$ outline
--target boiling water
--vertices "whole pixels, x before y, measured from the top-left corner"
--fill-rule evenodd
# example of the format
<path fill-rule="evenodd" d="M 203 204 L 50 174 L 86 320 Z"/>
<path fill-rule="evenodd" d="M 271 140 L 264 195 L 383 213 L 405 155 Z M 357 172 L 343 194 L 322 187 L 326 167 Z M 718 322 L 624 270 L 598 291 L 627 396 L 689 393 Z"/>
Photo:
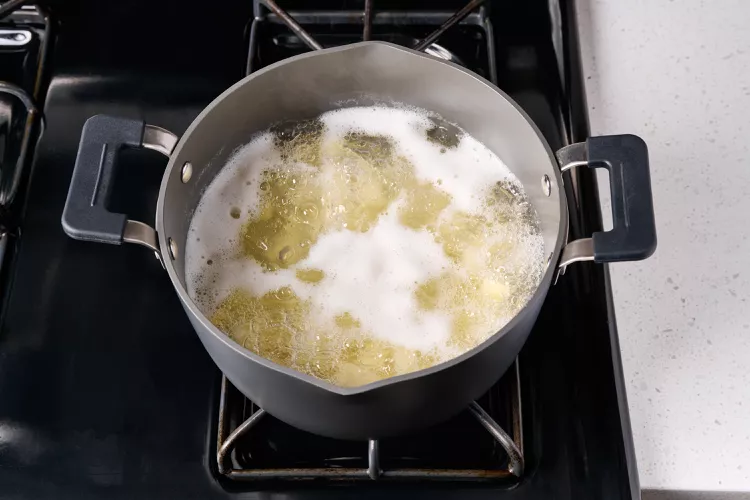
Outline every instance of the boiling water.
<path fill-rule="evenodd" d="M 432 114 L 414 108 L 358 107 L 327 112 L 314 120 L 276 125 L 236 152 L 205 191 L 191 222 L 186 249 L 186 274 L 189 294 L 216 326 L 241 345 L 268 359 L 342 386 L 356 386 L 431 366 L 465 352 L 498 331 L 522 308 L 539 283 L 543 268 L 543 245 L 535 213 L 516 178 L 497 156 L 457 127 Z"/>

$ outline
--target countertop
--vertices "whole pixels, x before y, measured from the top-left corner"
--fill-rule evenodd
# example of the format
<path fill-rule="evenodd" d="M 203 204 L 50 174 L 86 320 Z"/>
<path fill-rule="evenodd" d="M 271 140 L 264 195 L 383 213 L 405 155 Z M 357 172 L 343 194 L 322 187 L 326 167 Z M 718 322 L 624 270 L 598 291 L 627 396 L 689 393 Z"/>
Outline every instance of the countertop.
<path fill-rule="evenodd" d="M 614 295 L 641 485 L 644 490 L 678 490 L 696 493 L 647 492 L 643 498 L 750 498 L 750 228 L 750 139 L 750 2 L 742 0 L 703 1 L 699 0 L 578 0 L 579 31 L 592 134 L 633 133 L 642 136 L 649 145 L 653 191 L 659 243 L 655 255 L 645 262 L 611 265 Z"/>

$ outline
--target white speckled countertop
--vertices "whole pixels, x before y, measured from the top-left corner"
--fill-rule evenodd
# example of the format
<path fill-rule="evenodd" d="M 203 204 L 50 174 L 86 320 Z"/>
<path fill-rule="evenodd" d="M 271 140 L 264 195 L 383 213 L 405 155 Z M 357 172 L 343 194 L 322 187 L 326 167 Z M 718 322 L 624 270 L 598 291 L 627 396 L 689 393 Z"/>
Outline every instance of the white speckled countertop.
<path fill-rule="evenodd" d="M 643 137 L 649 146 L 659 244 L 655 255 L 645 262 L 611 265 L 616 309 L 641 486 L 653 490 L 687 490 L 717 493 L 677 495 L 665 492 L 644 494 L 644 498 L 750 498 L 750 494 L 725 495 L 717 492 L 750 492 L 750 0 L 578 0 L 579 27 L 592 134 L 634 133 Z"/>

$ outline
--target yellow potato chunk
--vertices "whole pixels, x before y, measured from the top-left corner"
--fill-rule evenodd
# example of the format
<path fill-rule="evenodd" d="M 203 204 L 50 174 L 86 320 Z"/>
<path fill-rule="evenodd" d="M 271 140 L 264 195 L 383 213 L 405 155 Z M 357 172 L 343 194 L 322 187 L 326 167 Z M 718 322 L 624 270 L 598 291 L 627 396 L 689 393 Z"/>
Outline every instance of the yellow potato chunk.
<path fill-rule="evenodd" d="M 357 328 L 361 327 L 360 321 L 353 317 L 348 311 L 342 314 L 335 317 L 335 321 L 336 325 L 343 329 Z"/>
<path fill-rule="evenodd" d="M 306 318 L 309 312 L 307 304 L 299 300 L 291 289 L 285 287 L 257 298 L 244 290 L 235 290 L 221 302 L 211 318 L 211 322 L 241 345 L 257 354 L 280 364 L 290 365 L 296 332 L 305 329 Z"/>
<path fill-rule="evenodd" d="M 309 253 L 310 246 L 315 243 L 324 226 L 326 217 L 321 201 L 321 190 L 313 173 L 299 172 L 274 172 L 264 172 L 261 187 L 261 209 L 258 216 L 250 218 L 242 227 L 240 237 L 245 255 L 251 257 L 268 270 L 287 268 L 305 258 Z"/>
<path fill-rule="evenodd" d="M 355 133 L 349 133 L 340 141 L 325 145 L 324 155 L 332 162 L 331 183 L 327 193 L 332 215 L 338 222 L 338 227 L 359 232 L 367 232 L 381 215 L 387 211 L 390 205 L 399 195 L 404 185 L 410 182 L 413 177 L 413 167 L 405 158 L 394 155 L 392 142 L 388 137 Z"/>
<path fill-rule="evenodd" d="M 323 271 L 318 269 L 298 269 L 295 274 L 297 278 L 301 281 L 312 284 L 316 284 L 323 280 L 325 275 Z"/>
<path fill-rule="evenodd" d="M 274 144 L 279 151 L 282 159 L 314 166 L 321 166 L 321 140 L 326 126 L 319 120 L 291 120 L 275 124 L 270 130 L 274 137 Z"/>
<path fill-rule="evenodd" d="M 450 195 L 434 186 L 430 183 L 420 183 L 412 187 L 407 189 L 406 198 L 407 196 L 406 204 L 402 206 L 399 215 L 399 219 L 402 224 L 416 230 L 427 227 L 429 228 L 435 225 L 441 213 L 450 203 L 451 199 Z"/>
<path fill-rule="evenodd" d="M 487 220 L 483 216 L 470 214 L 463 212 L 456 212 L 450 219 L 442 223 L 438 229 L 438 240 L 442 245 L 444 251 L 448 257 L 456 263 L 462 263 L 465 251 L 470 248 L 481 248 L 484 241 L 484 235 L 488 226 Z"/>

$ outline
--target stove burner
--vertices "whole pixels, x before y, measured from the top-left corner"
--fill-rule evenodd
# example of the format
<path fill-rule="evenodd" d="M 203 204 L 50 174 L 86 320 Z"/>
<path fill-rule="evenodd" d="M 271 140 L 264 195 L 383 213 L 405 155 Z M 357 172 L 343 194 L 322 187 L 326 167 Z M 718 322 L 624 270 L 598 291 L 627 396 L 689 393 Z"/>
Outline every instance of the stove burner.
<path fill-rule="evenodd" d="M 22 88 L 11 83 L 0 80 L 0 147 L 0 157 L 2 168 L 3 178 L 0 184 L 0 207 L 6 208 L 14 199 L 19 187 L 29 151 L 35 138 L 34 127 L 40 114 L 31 96 Z M 11 98 L 22 105 L 24 112 L 22 119 L 13 115 L 14 102 L 5 98 Z M 18 147 L 13 147 L 16 142 Z"/>
<path fill-rule="evenodd" d="M 0 5 L 0 275 L 9 258 L 7 254 L 8 248 L 13 248 L 13 240 L 17 239 L 19 232 L 18 228 L 17 209 L 23 202 L 17 199 L 33 156 L 33 149 L 43 129 L 43 118 L 39 103 L 43 103 L 44 91 L 42 84 L 48 50 L 50 21 L 45 10 L 37 7 L 23 7 L 23 1 L 10 1 Z"/>

